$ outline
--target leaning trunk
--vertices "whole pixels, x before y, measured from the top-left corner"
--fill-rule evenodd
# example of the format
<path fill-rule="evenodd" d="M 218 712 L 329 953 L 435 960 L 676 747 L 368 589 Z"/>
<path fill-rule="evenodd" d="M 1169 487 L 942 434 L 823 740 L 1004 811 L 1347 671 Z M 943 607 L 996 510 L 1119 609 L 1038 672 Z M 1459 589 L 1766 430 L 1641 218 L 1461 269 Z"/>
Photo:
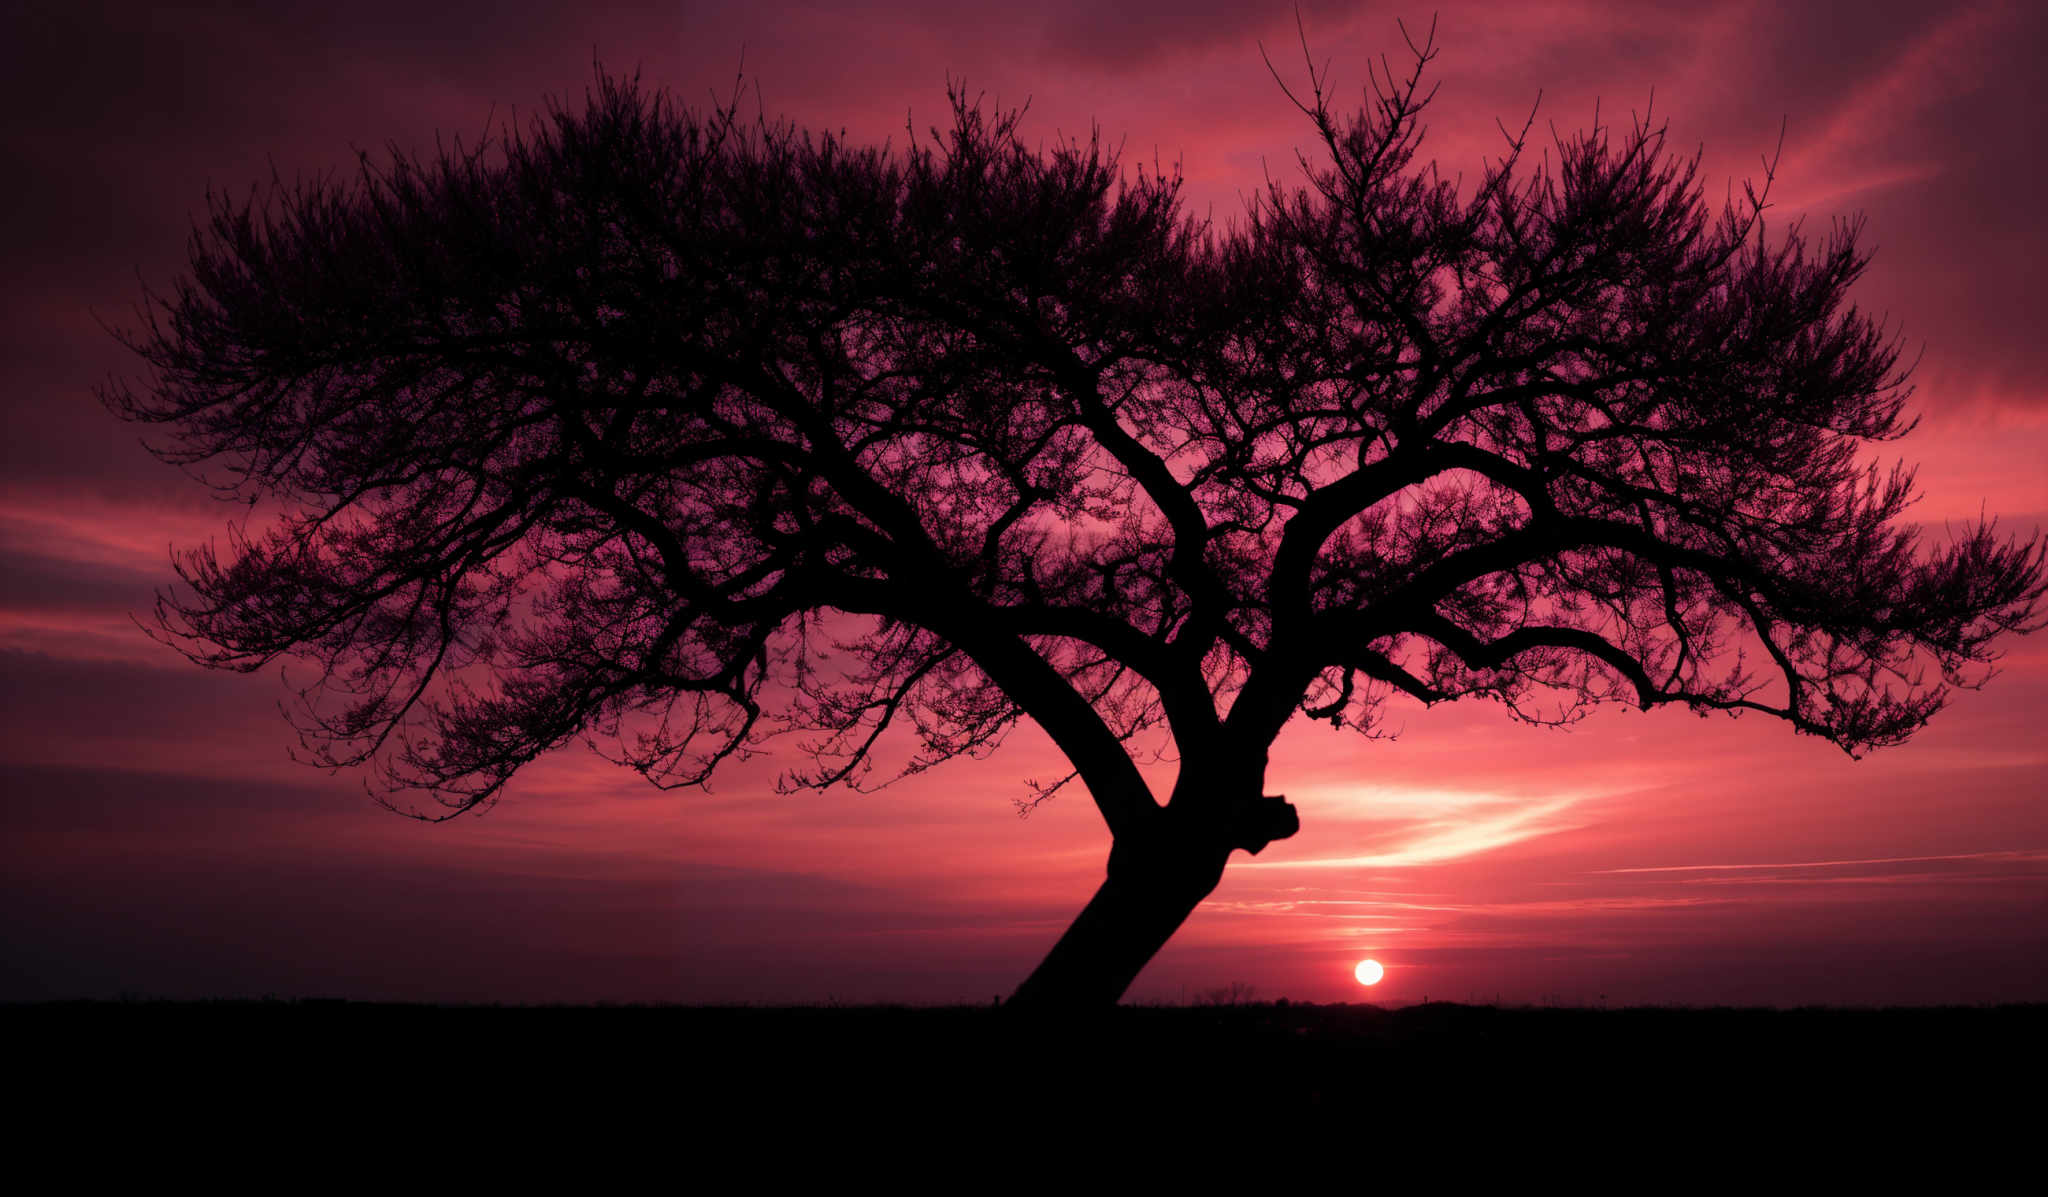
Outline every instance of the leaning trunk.
<path fill-rule="evenodd" d="M 1011 997 L 1010 1005 L 1044 1008 L 1086 1008 L 1114 1006 L 1149 961 L 1217 885 L 1230 852 L 1240 847 L 1256 854 L 1268 841 L 1292 835 L 1299 825 L 1293 808 L 1281 798 L 1267 796 L 1209 810 L 1207 818 L 1164 809 L 1144 826 L 1119 836 L 1110 854 L 1107 879 L 1044 960 Z"/>
<path fill-rule="evenodd" d="M 1216 885 L 1215 877 L 1205 883 L 1114 870 L 1036 970 L 1026 979 L 1010 1000 L 1011 1005 L 1065 1008 L 1113 1006 L 1144 967 Z"/>

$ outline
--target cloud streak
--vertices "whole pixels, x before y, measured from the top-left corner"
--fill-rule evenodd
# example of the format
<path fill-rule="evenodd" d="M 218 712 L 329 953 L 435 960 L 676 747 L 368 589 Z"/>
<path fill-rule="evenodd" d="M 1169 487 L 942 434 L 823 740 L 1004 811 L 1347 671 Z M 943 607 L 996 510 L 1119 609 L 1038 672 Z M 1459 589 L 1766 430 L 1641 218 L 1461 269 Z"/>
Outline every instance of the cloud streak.
<path fill-rule="evenodd" d="M 1572 830 L 1584 824 L 1562 818 L 1563 813 L 1583 800 L 1578 797 L 1565 797 L 1510 810 L 1425 821 L 1404 830 L 1397 844 L 1377 852 L 1324 858 L 1248 862 L 1249 867 L 1330 869 L 1335 868 L 1400 868 L 1442 864 L 1494 851 L 1538 837 Z"/>
<path fill-rule="evenodd" d="M 1877 865 L 1959 861 L 2014 861 L 2021 862 L 2048 861 L 2048 849 L 2026 849 L 1971 853 L 1787 862 L 1751 863 L 1729 863 L 1619 868 L 1592 871 L 1601 874 L 1660 874 L 1717 871 L 1814 869 Z"/>

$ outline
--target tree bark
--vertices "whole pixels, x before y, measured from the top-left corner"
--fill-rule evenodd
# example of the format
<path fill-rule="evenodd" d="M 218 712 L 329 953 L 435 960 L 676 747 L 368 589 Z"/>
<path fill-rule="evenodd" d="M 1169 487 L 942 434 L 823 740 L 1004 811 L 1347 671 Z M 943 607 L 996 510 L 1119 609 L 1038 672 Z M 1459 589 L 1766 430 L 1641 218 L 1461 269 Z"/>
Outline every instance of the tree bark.
<path fill-rule="evenodd" d="M 1010 998 L 1008 1006 L 1041 1009 L 1079 1009 L 1112 1007 L 1158 951 L 1217 885 L 1229 854 L 1239 846 L 1253 852 L 1299 828 L 1293 808 L 1278 797 L 1242 804 L 1246 814 L 1228 820 L 1196 819 L 1167 809 L 1117 838 L 1111 852 L 1105 881 L 1046 957 Z"/>

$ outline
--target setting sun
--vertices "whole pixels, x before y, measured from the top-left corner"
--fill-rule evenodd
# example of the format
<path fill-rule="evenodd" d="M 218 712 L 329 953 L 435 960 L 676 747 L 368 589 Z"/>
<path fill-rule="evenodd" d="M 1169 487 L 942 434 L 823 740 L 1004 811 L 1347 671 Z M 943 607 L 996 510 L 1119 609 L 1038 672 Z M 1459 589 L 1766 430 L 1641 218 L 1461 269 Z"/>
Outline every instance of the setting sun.
<path fill-rule="evenodd" d="M 1361 985 L 1372 986 L 1380 982 L 1383 978 L 1385 970 L 1381 964 L 1374 959 L 1367 959 L 1360 962 L 1356 967 L 1354 975 Z"/>

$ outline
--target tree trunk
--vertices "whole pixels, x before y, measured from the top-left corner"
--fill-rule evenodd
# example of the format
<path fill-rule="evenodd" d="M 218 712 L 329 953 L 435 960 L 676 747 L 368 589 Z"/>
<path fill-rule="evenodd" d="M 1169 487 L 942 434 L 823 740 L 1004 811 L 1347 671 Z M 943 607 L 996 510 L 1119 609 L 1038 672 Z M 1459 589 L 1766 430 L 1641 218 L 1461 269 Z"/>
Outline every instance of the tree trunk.
<path fill-rule="evenodd" d="M 1112 1007 L 1146 965 L 1220 880 L 1222 859 L 1219 853 L 1212 876 L 1204 883 L 1194 870 L 1176 877 L 1149 870 L 1117 869 L 1113 850 L 1110 874 L 1047 956 L 1011 997 L 1008 1005 L 1053 1008 Z"/>
<path fill-rule="evenodd" d="M 1143 827 L 1120 835 L 1111 851 L 1106 880 L 1046 957 L 1010 998 L 1008 1005 L 1050 1009 L 1106 1008 L 1115 1004 L 1145 966 L 1219 882 L 1228 855 L 1238 846 L 1257 853 L 1269 840 L 1290 835 L 1299 826 L 1292 807 L 1277 797 L 1244 803 L 1229 820 L 1201 820 L 1163 809 Z"/>

